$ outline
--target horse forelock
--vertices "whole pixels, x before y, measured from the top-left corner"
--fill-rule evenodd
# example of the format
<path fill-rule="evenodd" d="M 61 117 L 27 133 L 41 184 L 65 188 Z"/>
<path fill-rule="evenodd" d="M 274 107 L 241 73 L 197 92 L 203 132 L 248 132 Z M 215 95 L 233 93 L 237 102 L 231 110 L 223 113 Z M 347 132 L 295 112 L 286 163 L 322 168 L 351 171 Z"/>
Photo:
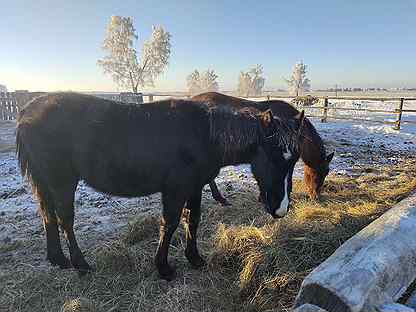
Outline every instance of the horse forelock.
<path fill-rule="evenodd" d="M 293 155 L 294 154 L 299 154 L 300 151 L 299 136 L 298 130 L 293 127 L 288 121 L 275 117 L 274 120 L 275 129 L 273 134 L 265 139 L 272 139 L 274 144 L 279 146 L 285 152 L 289 152 Z"/>

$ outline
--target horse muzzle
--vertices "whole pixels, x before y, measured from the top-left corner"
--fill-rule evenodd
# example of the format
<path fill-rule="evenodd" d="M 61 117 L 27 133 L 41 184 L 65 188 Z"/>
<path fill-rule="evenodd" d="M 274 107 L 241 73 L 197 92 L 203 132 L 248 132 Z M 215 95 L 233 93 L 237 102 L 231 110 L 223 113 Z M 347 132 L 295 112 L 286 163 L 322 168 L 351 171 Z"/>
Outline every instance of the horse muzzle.
<path fill-rule="evenodd" d="M 265 204 L 265 208 L 268 213 L 275 219 L 283 218 L 288 213 L 290 204 L 285 202 L 281 202 L 277 207 L 273 208 L 272 207 L 272 206 L 267 203 Z"/>

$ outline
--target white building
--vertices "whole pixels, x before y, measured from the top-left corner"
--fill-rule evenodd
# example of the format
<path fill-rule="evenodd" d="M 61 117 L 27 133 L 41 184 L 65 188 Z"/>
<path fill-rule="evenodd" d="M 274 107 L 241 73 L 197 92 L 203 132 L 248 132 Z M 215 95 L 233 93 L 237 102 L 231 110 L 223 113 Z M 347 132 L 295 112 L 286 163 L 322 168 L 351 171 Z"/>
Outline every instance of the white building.
<path fill-rule="evenodd" d="M 0 92 L 7 92 L 7 87 L 4 85 L 0 84 Z"/>

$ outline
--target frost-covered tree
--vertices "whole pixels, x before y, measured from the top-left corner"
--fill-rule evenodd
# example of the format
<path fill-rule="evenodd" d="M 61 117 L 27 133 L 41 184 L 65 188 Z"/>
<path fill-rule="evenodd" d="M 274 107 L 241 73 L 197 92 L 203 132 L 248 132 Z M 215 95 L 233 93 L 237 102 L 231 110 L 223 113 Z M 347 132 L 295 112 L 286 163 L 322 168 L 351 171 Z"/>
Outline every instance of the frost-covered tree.
<path fill-rule="evenodd" d="M 288 85 L 289 87 L 289 92 L 291 95 L 295 95 L 297 96 L 301 95 L 305 92 L 310 90 L 310 81 L 307 77 L 306 79 L 307 70 L 307 66 L 301 61 L 298 63 L 294 65 L 292 76 L 288 79 L 284 79 Z"/>
<path fill-rule="evenodd" d="M 201 93 L 200 78 L 200 74 L 198 70 L 194 70 L 187 78 L 187 82 L 188 90 L 191 95 L 195 95 L 196 94 Z"/>
<path fill-rule="evenodd" d="M 209 69 L 201 73 L 197 70 L 193 71 L 187 78 L 187 84 L 189 93 L 192 95 L 198 94 L 204 92 L 214 91 L 218 91 L 219 87 L 217 80 L 218 76 L 215 74 L 214 70 L 209 70 Z"/>
<path fill-rule="evenodd" d="M 200 78 L 200 85 L 202 90 L 206 92 L 213 91 L 218 91 L 219 87 L 217 80 L 218 76 L 218 75 L 215 74 L 214 70 L 209 70 L 209 69 L 203 73 L 202 74 Z"/>
<path fill-rule="evenodd" d="M 243 96 L 256 95 L 261 95 L 263 87 L 264 87 L 265 79 L 262 75 L 263 75 L 263 69 L 262 65 L 258 64 L 247 72 L 241 71 L 240 73 L 238 87 L 238 91 L 239 95 Z"/>
<path fill-rule="evenodd" d="M 4 85 L 0 84 L 0 92 L 7 92 L 7 87 Z"/>
<path fill-rule="evenodd" d="M 251 85 L 251 78 L 249 73 L 241 71 L 240 73 L 237 91 L 240 96 L 244 96 L 248 97 L 250 95 Z"/>
<path fill-rule="evenodd" d="M 138 38 L 131 17 L 112 16 L 107 30 L 107 34 L 103 44 L 103 48 L 108 54 L 98 61 L 98 65 L 102 67 L 105 73 L 111 75 L 113 79 L 119 86 L 129 88 L 136 94 L 139 86 L 154 86 L 154 81 L 164 70 L 167 66 L 170 55 L 171 49 L 170 39 L 171 35 L 160 26 L 158 27 L 153 26 L 152 34 L 150 39 L 144 42 L 140 59 L 134 45 Z"/>

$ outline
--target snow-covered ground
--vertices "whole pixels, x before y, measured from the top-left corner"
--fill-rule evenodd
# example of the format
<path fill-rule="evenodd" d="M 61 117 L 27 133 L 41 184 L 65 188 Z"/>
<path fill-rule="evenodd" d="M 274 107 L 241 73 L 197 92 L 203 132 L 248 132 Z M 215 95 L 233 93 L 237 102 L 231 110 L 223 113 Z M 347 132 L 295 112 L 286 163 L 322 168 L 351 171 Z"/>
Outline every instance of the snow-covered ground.
<path fill-rule="evenodd" d="M 335 151 L 335 156 L 331 166 L 331 174 L 350 174 L 355 175 L 369 168 L 373 168 L 388 163 L 399 163 L 403 158 L 415 157 L 416 147 L 416 124 L 408 124 L 404 122 L 400 131 L 393 130 L 391 125 L 387 125 L 346 121 L 335 121 L 331 120 L 327 123 L 322 123 L 317 119 L 311 119 L 327 145 L 327 152 Z M 11 122 L 0 122 L 0 247 L 8 245 L 18 241 L 26 241 L 30 238 L 43 241 L 43 232 L 41 220 L 37 212 L 37 201 L 32 197 L 30 188 L 21 178 L 13 148 L 15 123 Z M 76 230 L 81 246 L 85 248 L 97 244 L 94 240 L 81 239 L 84 235 L 107 241 L 120 234 L 119 228 L 127 225 L 129 219 L 137 215 L 149 213 L 158 213 L 160 209 L 160 194 L 132 199 L 118 198 L 96 192 L 81 182 L 76 194 Z M 226 197 L 231 197 L 241 192 L 253 191 L 256 187 L 248 165 L 223 168 L 217 180 L 220 189 Z M 25 244 L 25 247 L 9 253 L 7 248 L 0 248 L 0 257 L 3 263 L 7 263 L 22 253 L 31 258 L 32 263 L 44 263 L 44 251 L 39 249 L 36 244 Z M 204 191 L 203 201 L 213 201 L 207 186 Z M 380 108 L 380 104 L 374 104 L 362 101 L 361 105 L 367 108 Z M 298 177 L 302 176 L 302 165 L 300 161 L 296 167 L 295 173 Z M 392 118 L 388 115 L 380 116 L 372 114 L 368 118 Z M 416 115 L 405 115 L 404 120 L 416 120 Z M 416 109 L 416 103 L 412 103 L 411 109 Z"/>

